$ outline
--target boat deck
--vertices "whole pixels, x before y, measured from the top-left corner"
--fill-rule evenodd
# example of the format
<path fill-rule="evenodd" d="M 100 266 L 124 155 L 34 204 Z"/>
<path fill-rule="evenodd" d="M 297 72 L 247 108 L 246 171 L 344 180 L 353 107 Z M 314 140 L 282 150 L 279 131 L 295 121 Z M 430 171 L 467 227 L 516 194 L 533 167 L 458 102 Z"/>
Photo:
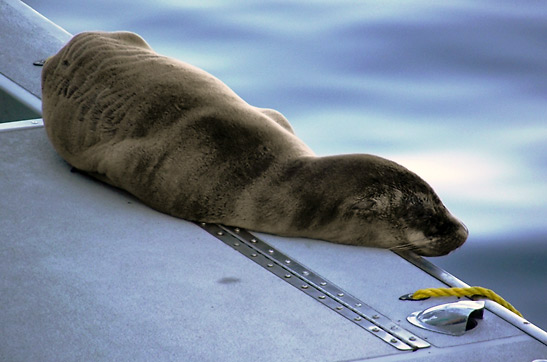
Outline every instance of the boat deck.
<path fill-rule="evenodd" d="M 218 235 L 213 235 L 194 223 L 174 218 L 151 209 L 130 195 L 76 172 L 57 155 L 48 141 L 40 119 L 6 122 L 28 118 L 39 112 L 40 68 L 31 64 L 56 52 L 71 36 L 17 0 L 0 0 L 0 43 L 3 49 L 10 49 L 10 57 L 0 60 L 4 98 L 3 113 L 13 112 L 0 125 L 0 243 L 0 360 L 13 361 L 85 360 L 268 361 L 276 360 L 329 361 L 452 361 L 475 360 L 530 361 L 547 357 L 546 333 L 493 303 L 488 303 L 484 316 L 475 328 L 458 337 L 423 330 L 408 323 L 406 317 L 412 312 L 458 299 L 452 298 L 417 301 L 400 301 L 400 296 L 422 288 L 462 284 L 455 278 L 411 253 L 403 257 L 386 250 L 340 245 L 314 240 L 277 237 L 265 234 L 255 234 L 278 252 L 284 253 L 294 264 L 298 262 L 348 293 L 338 299 L 352 295 L 396 325 L 385 329 L 397 336 L 398 327 L 430 346 L 412 351 L 395 348 L 395 343 L 378 338 L 377 333 L 356 323 L 288 282 L 287 274 L 276 275 Z"/>

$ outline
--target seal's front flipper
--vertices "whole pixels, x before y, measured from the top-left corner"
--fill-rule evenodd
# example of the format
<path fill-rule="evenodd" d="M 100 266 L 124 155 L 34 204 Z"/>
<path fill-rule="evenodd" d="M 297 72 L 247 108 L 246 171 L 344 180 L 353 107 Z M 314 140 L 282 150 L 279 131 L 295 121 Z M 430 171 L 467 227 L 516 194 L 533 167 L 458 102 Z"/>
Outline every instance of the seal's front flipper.
<path fill-rule="evenodd" d="M 73 166 L 72 166 L 70 170 L 71 173 L 75 173 L 78 174 L 83 175 L 86 177 L 91 177 L 98 180 L 113 186 L 118 187 L 115 185 L 113 185 L 105 175 L 97 173 L 98 172 L 90 172 L 79 169 Z"/>
<path fill-rule="evenodd" d="M 288 120 L 279 112 L 275 110 L 271 109 L 263 108 L 258 108 L 260 112 L 279 125 L 294 135 L 294 131 Z"/>

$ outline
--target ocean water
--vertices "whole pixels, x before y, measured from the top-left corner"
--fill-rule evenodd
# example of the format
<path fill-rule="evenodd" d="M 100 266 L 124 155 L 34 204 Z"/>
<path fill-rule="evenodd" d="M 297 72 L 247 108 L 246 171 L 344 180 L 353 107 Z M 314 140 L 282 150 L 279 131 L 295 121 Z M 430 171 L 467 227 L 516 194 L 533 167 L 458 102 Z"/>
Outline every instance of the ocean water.
<path fill-rule="evenodd" d="M 289 119 L 297 134 L 319 155 L 350 153 L 372 153 L 394 160 L 419 174 L 434 187 L 449 209 L 467 225 L 470 231 L 468 242 L 452 254 L 431 260 L 468 283 L 493 289 L 507 299 L 535 324 L 547 330 L 547 3 L 540 1 L 391 1 L 318 0 L 314 1 L 242 1 L 109 0 L 56 2 L 44 0 L 27 0 L 28 4 L 71 33 L 89 30 L 127 30 L 139 33 L 157 51 L 203 68 L 221 79 L 252 105 L 278 109 Z"/>

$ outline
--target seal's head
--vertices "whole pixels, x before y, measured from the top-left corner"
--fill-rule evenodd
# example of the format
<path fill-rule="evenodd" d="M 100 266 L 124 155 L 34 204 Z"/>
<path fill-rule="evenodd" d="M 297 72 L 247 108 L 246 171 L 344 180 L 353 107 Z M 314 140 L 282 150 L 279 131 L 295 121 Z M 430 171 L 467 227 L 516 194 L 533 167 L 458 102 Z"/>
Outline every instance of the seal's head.
<path fill-rule="evenodd" d="M 462 245 L 467 239 L 468 231 L 464 224 L 452 215 L 441 201 L 430 185 L 413 172 L 391 161 L 373 156 L 367 156 L 374 161 L 374 172 L 366 172 L 367 183 L 363 185 L 362 197 L 351 205 L 350 210 L 352 221 L 361 224 L 371 222 L 373 226 L 371 237 L 377 238 L 379 244 L 391 249 L 408 249 L 424 256 L 438 256 L 447 254 Z M 368 227 L 364 229 L 369 231 Z"/>
<path fill-rule="evenodd" d="M 301 230 L 306 229 L 306 236 L 348 244 L 397 249 L 408 249 L 425 256 L 438 256 L 446 254 L 462 245 L 466 240 L 468 232 L 465 226 L 449 212 L 431 187 L 416 174 L 393 162 L 373 155 L 356 154 L 324 157 L 320 157 L 305 163 L 304 170 L 300 173 L 307 176 L 299 180 L 298 194 L 292 197 L 299 197 L 302 205 L 315 205 L 312 212 L 312 207 L 302 207 L 295 215 L 295 227 Z"/>

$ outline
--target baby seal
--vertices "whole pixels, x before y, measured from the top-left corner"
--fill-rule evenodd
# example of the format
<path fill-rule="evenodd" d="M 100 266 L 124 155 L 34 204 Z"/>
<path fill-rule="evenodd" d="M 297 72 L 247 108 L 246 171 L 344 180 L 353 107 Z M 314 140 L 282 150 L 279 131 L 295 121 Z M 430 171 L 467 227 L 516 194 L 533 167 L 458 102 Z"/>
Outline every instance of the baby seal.
<path fill-rule="evenodd" d="M 155 53 L 142 38 L 132 33 L 89 32 L 77 35 L 62 49 L 45 63 L 42 74 L 43 116 L 48 137 L 59 154 L 74 167 L 112 185 L 126 190 L 157 210 L 184 219 L 229 225 L 279 235 L 320 239 L 338 243 L 397 249 L 409 249 L 426 256 L 444 255 L 463 244 L 467 237 L 467 228 L 450 214 L 430 186 L 414 173 L 391 161 L 373 155 L 359 154 L 318 157 L 295 135 L 288 121 L 277 111 L 250 106 L 214 76 L 190 65 Z"/>

